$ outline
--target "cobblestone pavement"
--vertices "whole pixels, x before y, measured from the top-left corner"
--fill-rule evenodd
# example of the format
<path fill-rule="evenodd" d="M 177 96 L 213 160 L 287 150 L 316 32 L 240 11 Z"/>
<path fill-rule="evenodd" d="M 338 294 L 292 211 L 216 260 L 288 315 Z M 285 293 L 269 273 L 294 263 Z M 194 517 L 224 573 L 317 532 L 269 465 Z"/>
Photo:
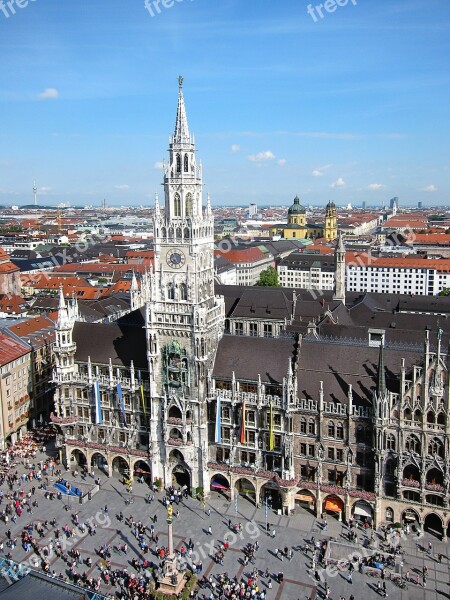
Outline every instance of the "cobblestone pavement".
<path fill-rule="evenodd" d="M 268 580 L 262 577 L 261 586 L 267 588 L 267 599 L 311 599 L 325 597 L 325 585 L 330 586 L 330 599 L 349 598 L 352 594 L 356 600 L 380 597 L 377 591 L 377 579 L 355 572 L 352 584 L 347 581 L 347 573 L 331 570 L 322 573 L 322 581 L 316 582 L 311 571 L 311 557 L 304 554 L 300 547 L 313 536 L 318 541 L 333 538 L 347 543 L 345 525 L 332 518 L 328 518 L 328 531 L 323 534 L 319 522 L 307 510 L 299 508 L 295 514 L 288 517 L 269 512 L 268 518 L 271 528 L 275 528 L 275 538 L 267 535 L 264 508 L 256 508 L 244 498 L 239 498 L 236 514 L 235 504 L 215 492 L 207 502 L 205 512 L 199 500 L 189 498 L 178 506 L 181 515 L 174 519 L 174 544 L 179 549 L 191 537 L 195 544 L 193 558 L 203 562 L 203 575 L 214 576 L 226 572 L 231 576 L 250 574 L 255 566 L 262 572 L 268 567 L 272 575 L 272 589 L 268 589 Z M 19 541 L 13 551 L 13 560 L 29 563 L 34 553 L 26 553 L 20 543 L 20 534 L 25 524 L 56 518 L 59 528 L 70 523 L 71 514 L 77 512 L 80 523 L 91 519 L 97 526 L 96 536 L 79 535 L 69 539 L 67 547 L 79 549 L 82 560 L 90 556 L 94 564 L 89 568 L 83 564 L 77 570 L 98 577 L 101 560 L 94 550 L 104 544 L 117 545 L 127 543 L 129 547 L 128 555 L 113 553 L 111 559 L 114 567 L 126 566 L 132 572 L 131 562 L 134 557 L 143 558 L 136 539 L 127 525 L 118 521 L 116 516 L 121 510 L 125 517 L 131 516 L 149 526 L 152 516 L 157 515 L 156 530 L 163 545 L 167 543 L 166 511 L 161 501 L 163 493 L 155 494 L 155 500 L 151 505 L 144 502 L 149 490 L 147 485 L 135 482 L 133 490 L 135 501 L 130 505 L 125 504 L 128 494 L 118 475 L 108 479 L 104 474 L 97 472 L 102 481 L 101 489 L 90 501 L 80 506 L 75 498 L 51 501 L 44 498 L 42 490 L 36 490 L 38 505 L 31 514 L 23 512 L 16 524 L 0 522 L 0 539 L 5 544 L 4 553 L 8 551 L 6 544 L 6 531 L 9 527 Z M 428 567 L 427 587 L 409 582 L 406 590 L 399 589 L 392 581 L 387 581 L 388 597 L 395 600 L 440 599 L 449 598 L 449 561 L 445 557 L 441 565 L 437 559 L 438 552 L 447 555 L 447 545 L 426 534 L 420 539 L 410 536 L 401 543 L 405 549 L 403 576 L 408 570 L 411 577 L 421 574 L 424 564 Z M 256 554 L 255 564 L 244 565 L 242 548 L 248 543 L 258 540 L 260 547 Z M 222 566 L 212 559 L 213 548 L 223 541 L 227 533 L 230 546 Z M 50 560 L 50 568 L 57 573 L 67 573 L 67 565 L 54 555 Z M 274 551 L 286 547 L 295 548 L 291 561 L 277 557 Z M 49 529 L 39 541 L 39 546 L 44 546 L 54 539 L 54 532 Z M 232 535 L 228 527 L 229 521 L 242 524 L 242 532 Z M 430 557 L 420 548 L 427 547 L 429 541 L 433 542 L 433 553 Z M 281 570 L 285 576 L 280 586 L 274 578 Z M 200 591 L 199 597 L 209 597 L 211 591 L 206 588 Z M 37 481 L 22 485 L 27 492 L 33 485 L 37 488 Z M 102 584 L 101 593 L 111 594 L 113 590 Z M 149 552 L 145 557 L 156 562 L 156 557 Z M 103 515 L 104 505 L 108 505 L 108 516 Z M 19 474 L 25 471 L 24 467 L 18 465 Z M 211 525 L 212 535 L 207 531 Z M 69 510 L 64 509 L 70 503 Z"/>

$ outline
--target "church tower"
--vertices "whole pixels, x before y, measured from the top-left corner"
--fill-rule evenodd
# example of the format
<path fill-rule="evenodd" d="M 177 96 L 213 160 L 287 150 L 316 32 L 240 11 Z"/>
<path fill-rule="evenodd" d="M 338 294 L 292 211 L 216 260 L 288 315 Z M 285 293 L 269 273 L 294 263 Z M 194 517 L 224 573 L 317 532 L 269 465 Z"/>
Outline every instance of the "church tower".
<path fill-rule="evenodd" d="M 325 219 L 324 228 L 324 236 L 326 240 L 333 240 L 337 238 L 337 211 L 334 202 L 329 201 L 326 207 Z"/>
<path fill-rule="evenodd" d="M 150 436 L 153 477 L 162 479 L 165 485 L 177 484 L 196 488 L 206 486 L 208 451 L 207 413 L 207 372 L 213 365 L 218 344 L 224 329 L 224 299 L 214 295 L 214 226 L 209 195 L 204 209 L 202 199 L 202 167 L 196 161 L 195 141 L 189 130 L 183 94 L 183 80 L 180 76 L 177 112 L 174 133 L 170 138 L 168 164 L 164 163 L 164 181 L 165 207 L 161 215 L 158 196 L 155 201 L 154 232 L 154 269 L 149 282 L 150 299 L 146 305 L 146 325 L 151 404 Z"/>

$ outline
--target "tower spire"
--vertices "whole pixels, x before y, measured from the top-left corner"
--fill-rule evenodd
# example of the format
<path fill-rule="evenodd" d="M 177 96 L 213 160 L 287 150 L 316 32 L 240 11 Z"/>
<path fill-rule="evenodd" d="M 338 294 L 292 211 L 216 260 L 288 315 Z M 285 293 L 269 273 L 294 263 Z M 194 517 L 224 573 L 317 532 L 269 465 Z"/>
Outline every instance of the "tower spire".
<path fill-rule="evenodd" d="M 387 391 L 386 382 L 385 368 L 384 359 L 384 343 L 381 343 L 380 348 L 378 364 L 377 389 L 377 395 L 379 399 L 385 397 Z"/>
<path fill-rule="evenodd" d="M 188 144 L 192 143 L 191 137 L 189 131 L 184 99 L 182 88 L 183 82 L 183 78 L 181 75 L 178 79 L 179 85 L 179 90 L 177 112 L 175 128 L 173 139 L 174 143 Z"/>

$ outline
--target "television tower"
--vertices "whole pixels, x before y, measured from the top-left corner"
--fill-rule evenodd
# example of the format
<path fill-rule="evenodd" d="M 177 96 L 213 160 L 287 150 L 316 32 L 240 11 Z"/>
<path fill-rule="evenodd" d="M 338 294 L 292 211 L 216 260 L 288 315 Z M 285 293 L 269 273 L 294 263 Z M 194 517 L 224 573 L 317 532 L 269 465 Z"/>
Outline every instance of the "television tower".
<path fill-rule="evenodd" d="M 35 208 L 37 208 L 37 188 L 35 180 L 33 184 L 34 203 Z"/>

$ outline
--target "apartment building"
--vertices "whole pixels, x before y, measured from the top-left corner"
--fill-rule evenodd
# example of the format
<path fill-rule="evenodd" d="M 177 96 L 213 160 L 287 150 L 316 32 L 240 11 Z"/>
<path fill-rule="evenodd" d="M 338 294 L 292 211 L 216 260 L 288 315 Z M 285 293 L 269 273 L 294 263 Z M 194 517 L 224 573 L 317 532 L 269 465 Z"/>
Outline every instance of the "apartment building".
<path fill-rule="evenodd" d="M 30 346 L 16 339 L 4 332 L 0 332 L 0 371 L 1 375 L 0 384 L 0 449 L 5 449 L 8 443 L 14 444 L 20 436 L 26 429 L 28 421 L 30 408 L 31 368 L 31 350 Z"/>

